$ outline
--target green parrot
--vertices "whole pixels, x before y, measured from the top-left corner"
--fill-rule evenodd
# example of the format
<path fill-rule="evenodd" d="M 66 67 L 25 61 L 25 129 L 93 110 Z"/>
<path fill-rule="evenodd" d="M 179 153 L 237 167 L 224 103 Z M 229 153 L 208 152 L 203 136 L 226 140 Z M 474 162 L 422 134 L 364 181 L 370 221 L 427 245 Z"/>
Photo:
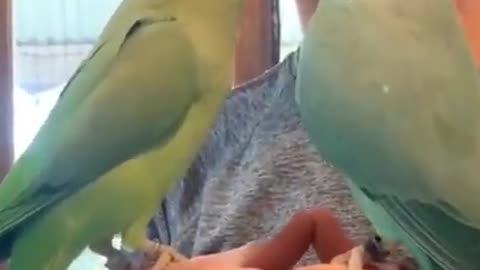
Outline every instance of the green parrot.
<path fill-rule="evenodd" d="M 480 86 L 473 57 L 452 0 L 321 0 L 307 30 L 301 49 L 296 89 L 296 96 L 303 123 L 313 143 L 324 158 L 346 175 L 354 197 L 372 223 L 381 240 L 406 247 L 422 270 L 475 270 L 480 268 Z"/>
<path fill-rule="evenodd" d="M 121 234 L 123 249 L 152 255 L 159 247 L 146 238 L 147 225 L 170 187 L 185 174 L 205 141 L 232 87 L 234 51 L 242 7 L 242 0 L 124 0 L 108 22 L 90 54 L 77 70 L 67 84 L 58 102 L 28 148 L 11 169 L 0 186 L 0 258 L 9 260 L 9 270 L 65 270 L 85 248 L 110 241 L 114 235 Z"/>

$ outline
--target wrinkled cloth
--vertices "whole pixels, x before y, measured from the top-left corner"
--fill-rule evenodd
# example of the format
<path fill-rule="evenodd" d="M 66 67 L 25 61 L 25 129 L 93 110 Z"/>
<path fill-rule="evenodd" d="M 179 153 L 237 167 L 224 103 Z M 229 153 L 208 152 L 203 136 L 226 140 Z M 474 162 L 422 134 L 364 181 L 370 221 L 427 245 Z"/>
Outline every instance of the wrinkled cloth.
<path fill-rule="evenodd" d="M 307 209 L 322 208 L 331 210 L 339 219 L 346 232 L 356 241 L 364 241 L 371 231 L 370 226 L 353 201 L 342 174 L 322 159 L 309 140 L 308 136 L 301 123 L 295 99 L 294 88 L 298 51 L 288 56 L 284 61 L 258 78 L 237 88 L 227 100 L 225 106 L 200 155 L 185 178 L 169 193 L 160 210 L 154 219 L 152 235 L 165 244 L 169 244 L 187 256 L 202 255 L 226 250 L 237 247 L 254 240 L 268 238 L 281 229 L 296 212 Z M 319 262 L 313 250 L 309 250 L 298 265 L 310 264 Z"/>

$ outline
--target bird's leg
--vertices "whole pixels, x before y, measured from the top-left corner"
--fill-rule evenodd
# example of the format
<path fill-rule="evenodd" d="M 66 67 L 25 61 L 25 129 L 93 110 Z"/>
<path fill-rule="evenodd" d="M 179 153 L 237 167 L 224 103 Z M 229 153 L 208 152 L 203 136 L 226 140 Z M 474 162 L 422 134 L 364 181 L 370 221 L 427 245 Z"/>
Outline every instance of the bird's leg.
<path fill-rule="evenodd" d="M 94 252 L 107 258 L 107 261 L 105 265 L 108 269 L 113 270 L 130 270 L 130 262 L 123 252 L 117 249 L 112 246 L 112 238 L 104 240 L 95 243 L 90 245 L 90 249 Z"/>
<path fill-rule="evenodd" d="M 130 251 L 126 248 L 122 248 L 122 250 L 118 250 L 112 247 L 110 243 L 104 242 L 89 246 L 91 250 L 98 254 L 105 256 L 107 259 L 106 267 L 111 270 L 146 270 L 150 269 L 155 270 L 163 270 L 171 263 L 176 262 L 180 262 L 188 259 L 173 248 L 169 246 L 159 244 L 153 241 L 145 240 L 144 247 L 139 251 Z"/>

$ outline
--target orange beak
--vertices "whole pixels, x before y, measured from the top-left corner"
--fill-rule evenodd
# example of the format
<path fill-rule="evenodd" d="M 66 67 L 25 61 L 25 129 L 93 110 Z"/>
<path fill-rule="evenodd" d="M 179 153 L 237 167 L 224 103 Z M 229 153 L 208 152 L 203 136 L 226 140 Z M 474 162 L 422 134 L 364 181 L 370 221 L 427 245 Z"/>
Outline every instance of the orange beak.
<path fill-rule="evenodd" d="M 480 66 L 480 0 L 456 0 L 457 9 L 461 17 L 469 43 L 474 55 L 476 64 Z"/>

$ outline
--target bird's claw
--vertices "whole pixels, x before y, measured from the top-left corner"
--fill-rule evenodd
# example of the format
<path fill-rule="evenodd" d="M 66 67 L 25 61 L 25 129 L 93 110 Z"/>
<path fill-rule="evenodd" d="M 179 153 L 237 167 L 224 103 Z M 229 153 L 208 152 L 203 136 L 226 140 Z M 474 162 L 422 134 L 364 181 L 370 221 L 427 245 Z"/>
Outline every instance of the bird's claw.
<path fill-rule="evenodd" d="M 361 270 L 363 269 L 364 261 L 364 247 L 362 246 L 356 246 L 351 250 L 343 254 L 341 254 L 335 257 L 331 260 L 330 264 L 337 265 L 346 265 L 348 270 Z"/>
<path fill-rule="evenodd" d="M 157 250 L 157 259 L 155 264 L 152 270 L 161 270 L 165 269 L 172 263 L 181 262 L 187 260 L 188 260 L 188 258 L 184 256 L 177 251 L 173 248 L 169 246 L 165 245 L 158 245 Z"/>
<path fill-rule="evenodd" d="M 370 264 L 375 265 L 377 269 L 393 269 L 414 270 L 419 270 L 418 266 L 415 260 L 411 258 L 409 252 L 400 243 L 396 242 L 392 242 L 384 241 L 379 235 L 375 234 L 374 236 L 369 238 L 364 244 L 364 250 Z M 392 265 L 396 267 L 392 268 Z"/>
<path fill-rule="evenodd" d="M 368 257 L 370 261 L 380 263 L 385 261 L 391 254 L 391 250 L 385 245 L 383 240 L 379 235 L 375 234 L 366 241 L 363 245 L 365 253 Z"/>
<path fill-rule="evenodd" d="M 401 268 L 403 270 L 419 270 L 420 268 L 416 261 L 412 258 L 410 257 L 406 257 L 400 262 Z"/>

